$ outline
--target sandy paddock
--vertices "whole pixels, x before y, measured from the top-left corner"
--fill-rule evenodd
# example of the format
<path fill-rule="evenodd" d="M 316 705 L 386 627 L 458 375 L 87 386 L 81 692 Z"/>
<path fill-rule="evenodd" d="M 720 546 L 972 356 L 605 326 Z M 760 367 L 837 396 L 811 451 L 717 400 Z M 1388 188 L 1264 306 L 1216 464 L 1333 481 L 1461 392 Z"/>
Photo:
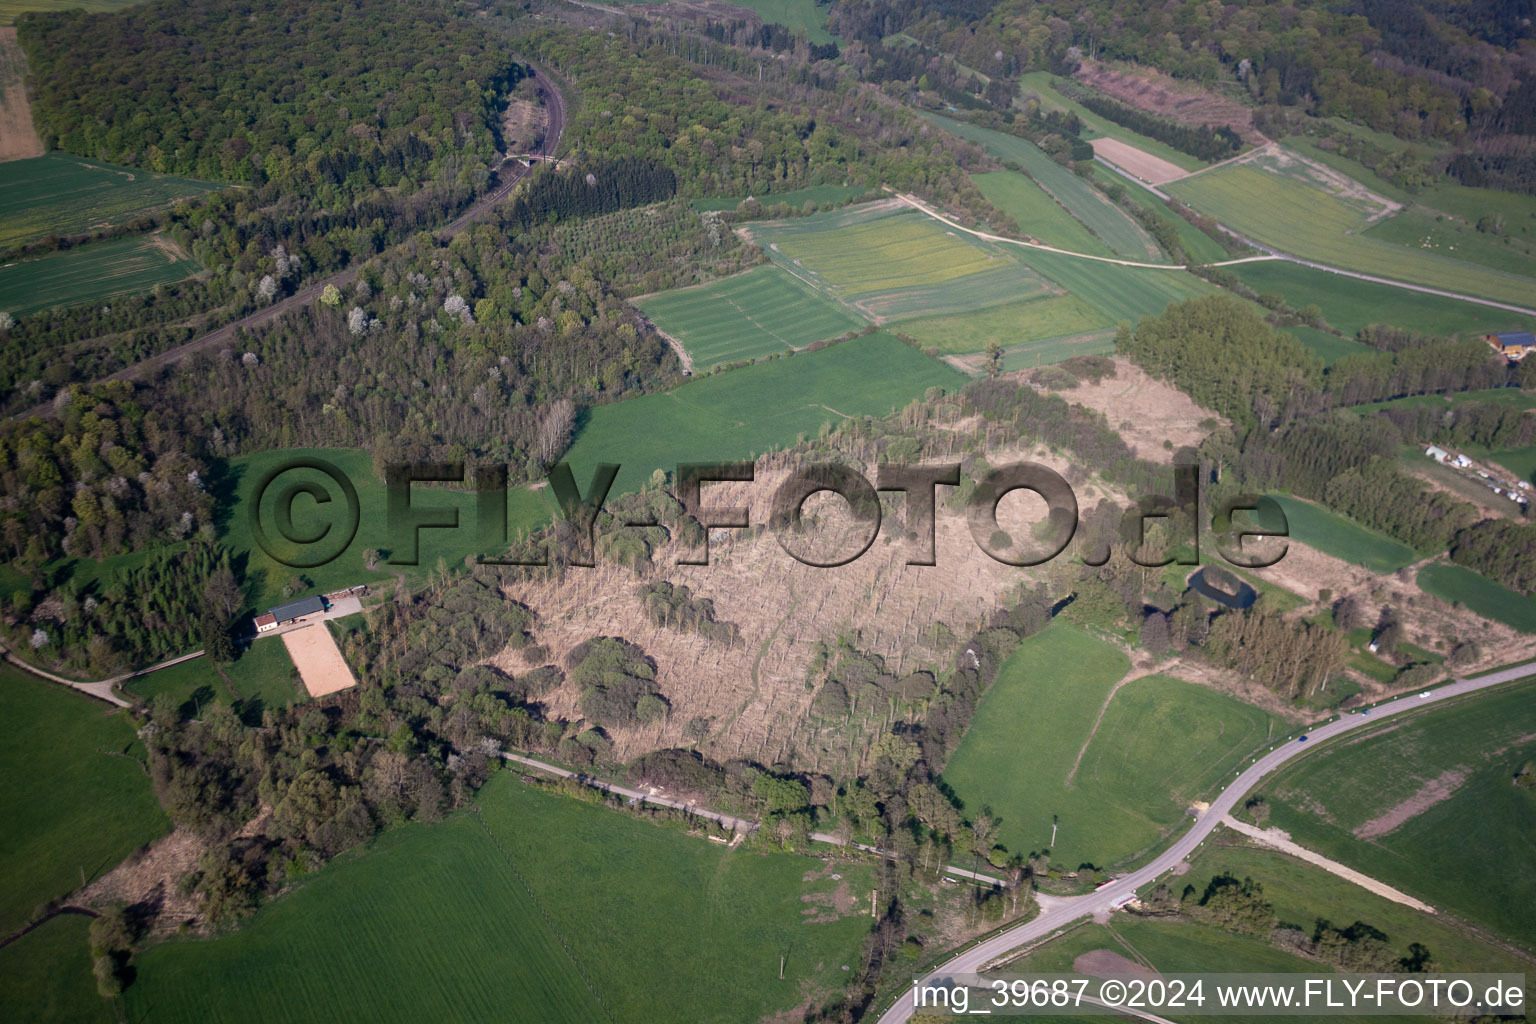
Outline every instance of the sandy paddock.
<path fill-rule="evenodd" d="M 1090 141 L 1095 154 L 1153 185 L 1160 185 L 1182 178 L 1188 173 L 1178 165 L 1121 141 L 1110 138 L 1097 138 Z"/>
<path fill-rule="evenodd" d="M 357 683 L 324 621 L 281 633 L 283 642 L 311 697 L 319 697 L 351 687 Z"/>

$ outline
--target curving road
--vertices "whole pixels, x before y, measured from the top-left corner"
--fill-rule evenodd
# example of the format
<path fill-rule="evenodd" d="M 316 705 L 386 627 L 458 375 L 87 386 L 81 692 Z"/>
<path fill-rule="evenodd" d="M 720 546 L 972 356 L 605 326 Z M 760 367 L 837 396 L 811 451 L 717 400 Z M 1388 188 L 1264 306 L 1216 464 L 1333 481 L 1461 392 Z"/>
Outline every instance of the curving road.
<path fill-rule="evenodd" d="M 153 355 L 105 377 L 101 381 L 130 379 L 152 369 L 175 362 L 190 354 L 234 339 L 237 330 L 252 328 L 318 299 L 325 286 L 345 287 L 355 281 L 364 260 L 313 283 L 294 294 L 237 320 L 227 323 L 184 344 Z M 497 187 L 480 198 L 455 219 L 437 230 L 438 237 L 446 240 L 461 232 L 507 198 L 516 186 L 531 173 L 533 166 L 509 157 L 496 169 L 501 178 Z M 563 96 L 550 78 L 535 66 L 533 76 L 549 112 L 547 128 L 536 159 L 540 162 L 553 158 L 564 132 L 566 116 Z M 52 406 L 46 401 L 15 415 L 15 420 L 45 415 Z"/>
<path fill-rule="evenodd" d="M 1536 660 L 1471 680 L 1460 679 L 1422 695 L 1406 695 L 1371 709 L 1369 713 L 1348 714 L 1308 732 L 1308 742 L 1289 739 L 1258 759 L 1218 795 L 1190 829 L 1151 862 L 1089 894 L 1052 901 L 1035 919 L 993 936 L 932 969 L 936 973 L 963 974 L 979 973 L 987 966 L 1026 946 L 1040 941 L 1066 925 L 1089 915 L 1109 912 L 1114 904 L 1154 881 L 1190 856 L 1212 831 L 1264 779 L 1285 764 L 1327 740 L 1386 718 L 1508 683 L 1536 673 Z M 914 1011 L 904 989 L 879 1019 L 879 1024 L 904 1024 Z"/>

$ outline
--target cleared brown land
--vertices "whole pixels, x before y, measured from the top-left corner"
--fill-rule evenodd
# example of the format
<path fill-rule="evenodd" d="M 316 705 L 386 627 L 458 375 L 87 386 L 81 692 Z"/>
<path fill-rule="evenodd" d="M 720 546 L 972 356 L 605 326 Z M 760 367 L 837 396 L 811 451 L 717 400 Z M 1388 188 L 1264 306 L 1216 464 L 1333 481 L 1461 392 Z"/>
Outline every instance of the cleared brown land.
<path fill-rule="evenodd" d="M 1111 950 L 1101 949 L 1083 953 L 1073 960 L 1073 972 L 1077 974 L 1100 977 L 1156 976 L 1156 972 L 1144 965 Z"/>
<path fill-rule="evenodd" d="M 1198 125 L 1229 125 L 1240 133 L 1246 141 L 1264 141 L 1253 125 L 1251 109 L 1238 102 L 1209 92 L 1192 83 L 1175 79 L 1150 68 L 1140 67 L 1113 67 L 1100 63 L 1086 62 L 1078 69 L 1077 78 L 1124 103 L 1182 123 Z"/>
<path fill-rule="evenodd" d="M 318 697 L 352 687 L 356 682 L 329 630 L 322 621 L 282 633 L 282 639 L 311 696 Z"/>
<path fill-rule="evenodd" d="M 622 636 L 640 645 L 656 662 L 658 686 L 672 707 L 664 722 L 611 731 L 617 757 L 628 759 L 653 748 L 693 745 L 686 726 L 696 718 L 708 724 L 699 750 L 718 760 L 742 757 L 797 763 L 822 771 L 865 764 L 875 738 L 889 723 L 859 717 L 823 724 L 809 715 L 814 692 L 805 685 L 820 644 L 848 636 L 861 650 L 883 656 L 887 671 L 900 676 L 917 670 L 949 667 L 957 642 L 980 625 L 1016 585 L 1047 578 L 1049 566 L 1025 569 L 1000 564 L 982 552 L 971 538 L 962 512 L 946 506 L 951 489 L 940 487 L 936 531 L 936 567 L 910 566 L 900 497 L 886 507 L 879 537 L 862 557 L 839 568 L 815 568 L 794 560 L 767 531 L 715 530 L 708 566 L 676 565 L 680 553 L 671 546 L 656 552 L 653 578 L 688 585 L 694 597 L 712 599 L 718 620 L 738 625 L 743 643 L 736 648 L 651 623 L 635 590 L 646 579 L 613 564 L 567 572 L 561 580 L 509 581 L 504 593 L 539 613 L 532 631 L 552 662 L 561 663 L 574 646 L 595 636 Z M 753 523 L 766 523 L 771 495 L 785 471 L 782 456 L 759 459 L 754 485 L 707 484 L 702 497 L 708 505 L 746 505 Z M 1107 492 L 1063 460 L 1042 450 L 997 453 L 995 462 L 1024 457 L 1048 464 L 1073 482 L 1081 507 L 1090 508 Z M 1009 496 L 999 510 L 1004 529 L 1022 540 L 1044 505 L 1030 498 Z M 580 721 L 579 694 L 569 681 L 542 698 L 549 714 Z M 833 532 L 843 529 L 841 499 L 828 497 L 823 505 L 815 497 L 805 506 Z M 530 669 L 517 651 L 507 650 L 494 660 L 513 673 Z"/>
<path fill-rule="evenodd" d="M 1466 780 L 1467 772 L 1457 769 L 1450 769 L 1426 783 L 1411 797 L 1403 801 L 1386 812 L 1356 828 L 1353 833 L 1358 838 L 1367 840 L 1386 835 L 1436 804 L 1452 796 Z"/>
<path fill-rule="evenodd" d="M 1160 185 L 1184 177 L 1188 172 L 1175 164 L 1116 139 L 1104 137 L 1091 140 L 1091 144 L 1096 154 L 1127 171 L 1144 181 L 1154 185 Z"/>
<path fill-rule="evenodd" d="M 1133 363 L 1122 358 L 1115 358 L 1116 376 L 1104 378 L 1096 385 L 1086 382 L 1061 393 L 1066 400 L 1101 412 L 1140 458 L 1171 464 L 1174 451 L 1183 446 L 1198 444 L 1209 431 L 1200 427 L 1201 421 L 1221 419 L 1199 406 L 1181 391 L 1151 377 Z M 1164 446 L 1165 441 L 1172 443 L 1171 449 Z"/>
<path fill-rule="evenodd" d="M 36 134 L 25 88 L 26 59 L 16 40 L 16 29 L 12 26 L 0 27 L 0 162 L 43 156 L 45 151 Z"/>

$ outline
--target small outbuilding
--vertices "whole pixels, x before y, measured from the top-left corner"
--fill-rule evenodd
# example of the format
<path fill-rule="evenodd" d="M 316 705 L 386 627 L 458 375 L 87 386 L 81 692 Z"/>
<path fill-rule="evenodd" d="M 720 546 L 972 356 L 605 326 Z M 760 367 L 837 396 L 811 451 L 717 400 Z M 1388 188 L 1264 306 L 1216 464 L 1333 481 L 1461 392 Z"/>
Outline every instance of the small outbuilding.
<path fill-rule="evenodd" d="M 254 623 L 257 634 L 269 632 L 277 628 L 277 619 L 270 611 L 255 618 Z"/>
<path fill-rule="evenodd" d="M 1425 450 L 1425 455 L 1441 463 L 1445 462 L 1452 456 L 1449 452 L 1437 446 L 1430 445 Z"/>

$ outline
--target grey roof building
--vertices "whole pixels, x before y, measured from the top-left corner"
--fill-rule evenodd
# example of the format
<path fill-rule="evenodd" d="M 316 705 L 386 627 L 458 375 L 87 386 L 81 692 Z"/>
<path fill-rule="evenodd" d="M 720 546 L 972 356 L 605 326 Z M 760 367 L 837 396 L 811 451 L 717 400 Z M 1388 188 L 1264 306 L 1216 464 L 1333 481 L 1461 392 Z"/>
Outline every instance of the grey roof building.
<path fill-rule="evenodd" d="M 288 621 L 325 610 L 326 604 L 323 597 L 317 596 L 311 596 L 296 601 L 290 602 L 271 608 L 269 612 L 279 624 Z"/>

